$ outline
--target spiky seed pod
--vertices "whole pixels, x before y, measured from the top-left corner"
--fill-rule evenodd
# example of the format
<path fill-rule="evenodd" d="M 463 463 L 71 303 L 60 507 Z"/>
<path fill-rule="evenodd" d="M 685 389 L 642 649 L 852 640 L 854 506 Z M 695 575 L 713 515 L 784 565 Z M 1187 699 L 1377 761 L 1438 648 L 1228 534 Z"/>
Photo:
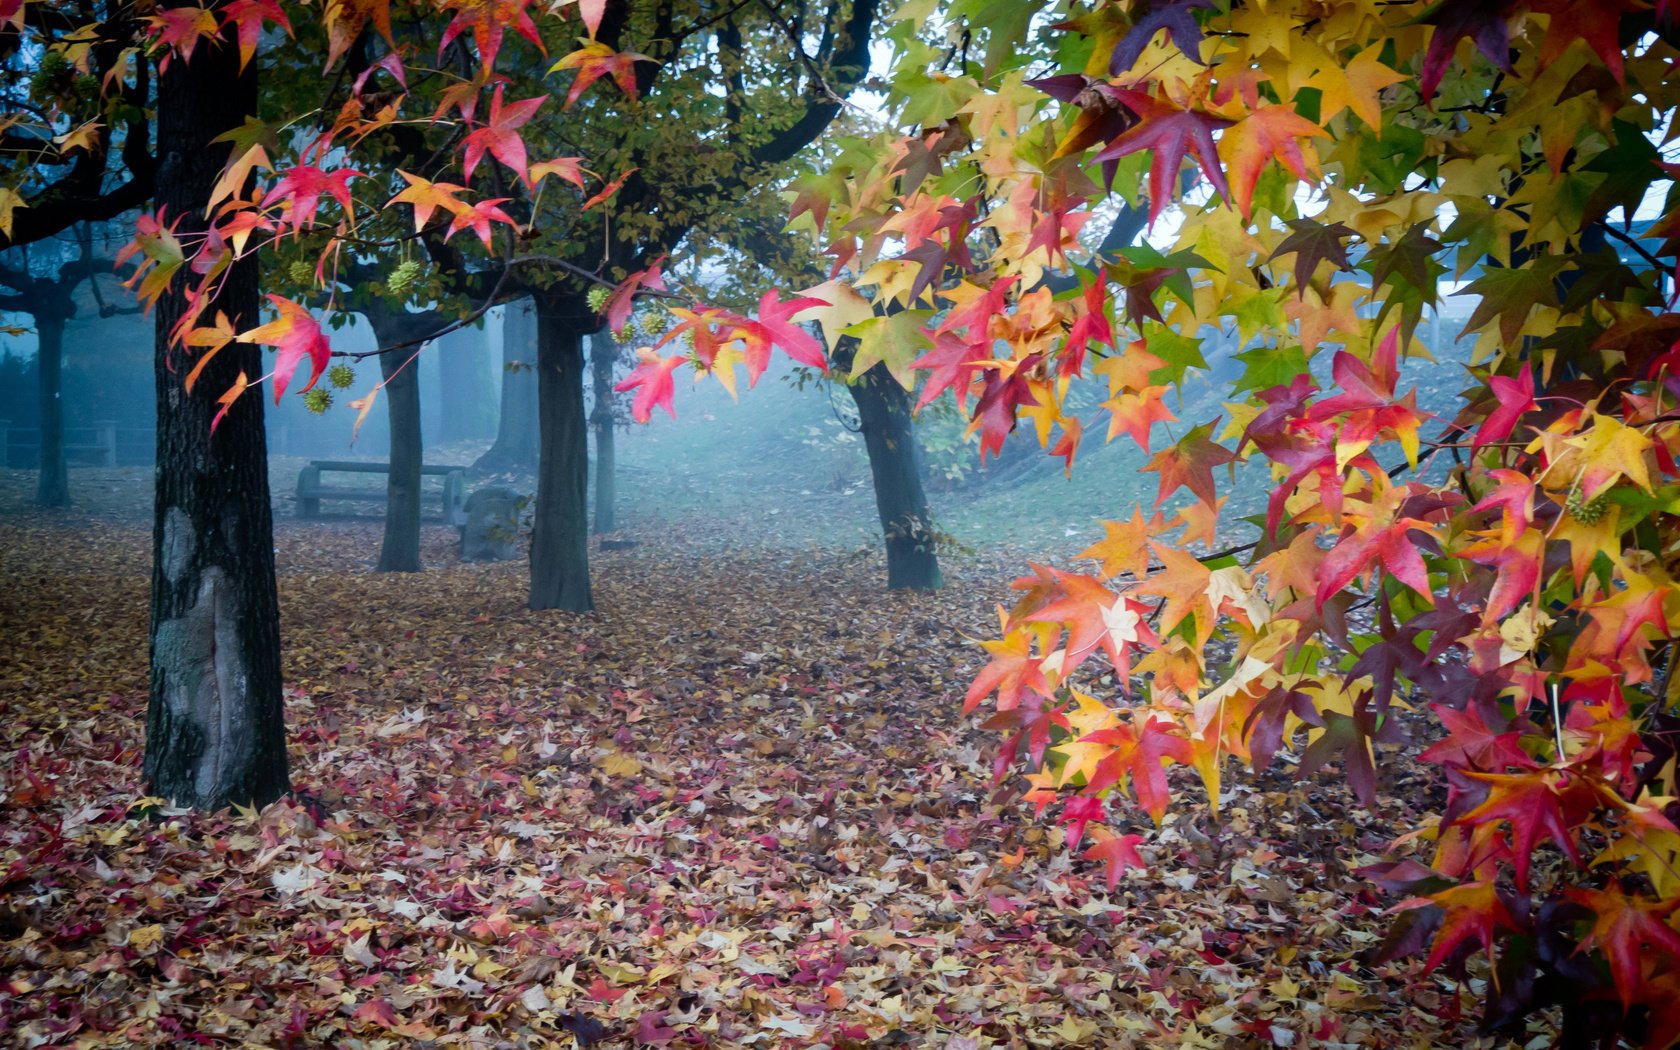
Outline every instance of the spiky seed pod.
<path fill-rule="evenodd" d="M 605 287 L 597 286 L 590 289 L 587 295 L 587 302 L 590 309 L 597 313 L 601 312 L 605 307 L 611 291 Z"/>
<path fill-rule="evenodd" d="M 299 260 L 289 264 L 287 272 L 288 279 L 292 282 L 299 285 L 312 285 L 315 280 L 315 270 L 306 262 Z"/>
<path fill-rule="evenodd" d="M 335 365 L 328 370 L 327 377 L 333 388 L 340 389 L 348 388 L 355 382 L 355 372 L 349 365 L 341 363 Z"/>
<path fill-rule="evenodd" d="M 1570 492 L 1566 501 L 1566 510 L 1577 520 L 1585 525 L 1594 525 L 1601 521 L 1610 508 L 1610 503 L 1607 493 L 1602 492 L 1590 500 L 1583 500 L 1580 491 L 1577 489 Z"/>
<path fill-rule="evenodd" d="M 399 295 L 405 295 L 413 286 L 422 274 L 422 266 L 417 260 L 408 259 L 398 264 L 389 274 L 386 281 L 387 287 L 392 294 Z"/>
<path fill-rule="evenodd" d="M 306 408 L 313 413 L 320 414 L 328 410 L 332 404 L 332 396 L 329 390 L 319 387 L 315 387 L 303 392 L 303 401 Z"/>

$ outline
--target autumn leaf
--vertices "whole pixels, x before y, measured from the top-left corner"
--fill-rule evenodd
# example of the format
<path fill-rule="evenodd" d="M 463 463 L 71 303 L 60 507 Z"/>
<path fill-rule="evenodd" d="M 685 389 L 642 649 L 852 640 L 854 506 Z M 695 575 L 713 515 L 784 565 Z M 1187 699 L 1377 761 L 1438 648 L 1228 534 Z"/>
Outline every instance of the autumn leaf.
<path fill-rule="evenodd" d="M 1300 180 L 1309 180 L 1316 161 L 1303 153 L 1301 140 L 1329 136 L 1319 125 L 1300 116 L 1291 105 L 1262 106 L 1225 130 L 1218 141 L 1218 153 L 1225 163 L 1229 184 L 1227 196 L 1234 199 L 1245 218 L 1250 214 L 1254 190 L 1264 165 L 1275 159 Z"/>
<path fill-rule="evenodd" d="M 681 355 L 662 357 L 649 348 L 642 348 L 638 353 L 639 365 L 627 378 L 615 385 L 614 390 L 621 392 L 637 390 L 632 409 L 636 422 L 645 424 L 650 420 L 652 408 L 663 407 L 672 418 L 676 418 L 673 402 L 674 385 L 671 372 L 685 360 Z"/>
<path fill-rule="evenodd" d="M 570 108 L 588 87 L 604 76 L 610 77 L 625 97 L 634 100 L 638 95 L 634 66 L 636 62 L 657 62 L 649 56 L 634 52 L 618 52 L 604 44 L 592 39 L 582 42 L 578 49 L 564 56 L 550 68 L 549 73 L 575 70 L 575 76 L 565 103 L 565 108 Z"/>
<path fill-rule="evenodd" d="M 468 133 L 463 144 L 463 173 L 469 180 L 481 158 L 487 152 L 509 168 L 527 187 L 531 186 L 531 175 L 528 169 L 526 146 L 518 130 L 529 122 L 546 98 L 540 96 L 503 105 L 503 85 L 498 84 L 492 98 L 488 123 Z"/>
<path fill-rule="evenodd" d="M 266 298 L 279 315 L 276 319 L 239 334 L 239 341 L 274 346 L 277 350 L 272 375 L 276 405 L 285 392 L 300 362 L 307 357 L 310 364 L 310 375 L 301 390 L 307 390 L 313 387 L 330 362 L 331 351 L 329 343 L 318 323 L 308 309 L 279 295 L 269 294 Z"/>
<path fill-rule="evenodd" d="M 1166 202 L 1170 200 L 1186 153 L 1194 155 L 1203 173 L 1221 196 L 1230 201 L 1231 195 L 1220 161 L 1213 133 L 1229 127 L 1233 122 L 1197 111 L 1184 109 L 1134 90 L 1116 90 L 1120 102 L 1139 115 L 1140 123 L 1109 143 L 1091 159 L 1098 162 L 1119 159 L 1144 149 L 1152 150 L 1154 155 L 1149 177 L 1150 222 L 1152 226 Z"/>

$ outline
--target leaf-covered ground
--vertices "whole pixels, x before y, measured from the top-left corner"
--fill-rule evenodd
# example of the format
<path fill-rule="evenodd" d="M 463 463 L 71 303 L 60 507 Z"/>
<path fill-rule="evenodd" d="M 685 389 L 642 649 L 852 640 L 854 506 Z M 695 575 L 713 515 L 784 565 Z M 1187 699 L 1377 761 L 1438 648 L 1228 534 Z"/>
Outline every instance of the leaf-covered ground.
<path fill-rule="evenodd" d="M 425 575 L 371 575 L 376 523 L 280 524 L 279 547 L 295 799 L 256 813 L 197 818 L 141 803 L 138 783 L 144 702 L 148 536 L 143 523 L 10 512 L 0 519 L 0 639 L 0 1030 L 13 1045 L 422 1046 L 1465 1046 L 1450 983 L 1407 984 L 1404 970 L 1358 962 L 1386 926 L 1385 906 L 1350 869 L 1369 862 L 1424 801 L 1420 784 L 1390 785 L 1381 817 L 1356 809 L 1333 783 L 1232 775 L 1221 828 L 1190 806 L 1115 891 L 1061 845 L 1061 831 L 991 797 L 987 734 L 959 718 L 960 696 L 995 602 L 1022 563 L 1017 551 L 957 567 L 945 596 L 885 596 L 878 565 L 838 551 L 752 548 L 753 537 L 700 524 L 632 533 L 640 547 L 596 556 L 598 614 L 581 618 L 526 611 L 524 565 L 456 565 L 449 530 L 427 529 Z"/>

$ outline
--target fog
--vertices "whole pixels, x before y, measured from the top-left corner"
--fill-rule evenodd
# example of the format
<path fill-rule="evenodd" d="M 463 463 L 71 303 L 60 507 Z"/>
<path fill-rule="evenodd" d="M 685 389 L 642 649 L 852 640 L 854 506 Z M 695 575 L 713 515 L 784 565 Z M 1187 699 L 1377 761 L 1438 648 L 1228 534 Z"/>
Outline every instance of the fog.
<path fill-rule="evenodd" d="M 675 420 L 658 411 L 648 425 L 629 424 L 628 394 L 617 399 L 617 532 L 675 528 L 724 543 L 868 550 L 880 544 L 869 463 L 846 388 L 780 362 L 750 390 L 741 375 L 738 401 L 711 379 L 694 385 L 679 371 Z M 1107 444 L 1099 383 L 1073 400 L 1087 424 L 1071 481 L 1024 426 L 1013 435 L 1002 455 L 981 466 L 977 444 L 949 404 L 922 413 L 917 425 L 924 481 L 944 557 L 961 558 L 967 550 L 1015 544 L 1037 555 L 1067 558 L 1101 534 L 1099 523 L 1154 504 L 1158 477 L 1142 471 L 1148 457 L 1125 435 Z M 73 513 L 146 519 L 156 395 L 150 319 L 139 316 L 102 317 L 84 286 L 78 315 L 66 327 L 64 390 Z M 529 495 L 535 482 L 530 473 L 472 471 L 496 437 L 503 381 L 503 307 L 476 324 L 430 344 L 413 360 L 421 384 L 424 463 L 463 468 L 468 489 L 502 483 Z M 305 519 L 297 497 L 298 474 L 313 460 L 382 462 L 391 454 L 384 401 L 378 401 L 356 436 L 354 399 L 366 396 L 380 378 L 376 362 L 367 359 L 325 412 L 311 412 L 297 390 L 263 404 L 271 454 L 271 495 L 279 527 L 335 527 L 335 523 L 379 521 L 383 506 L 377 502 L 323 501 L 319 519 Z M 0 363 L 0 420 L 7 420 L 6 473 L 0 488 L 0 513 L 28 511 L 38 443 L 34 336 L 7 335 Z M 1240 368 L 1234 339 L 1209 331 L 1203 344 L 1210 368 L 1189 375 L 1170 401 L 1178 422 L 1156 426 L 1153 446 L 1158 449 L 1191 426 L 1230 416 L 1222 399 Z M 1448 317 L 1419 329 L 1437 360 L 1412 359 L 1403 371 L 1402 390 L 1416 382 L 1424 409 L 1446 413 L 1461 384 L 1464 351 L 1453 342 L 1459 319 Z M 1260 512 L 1268 485 L 1257 470 L 1220 483 L 1232 496 L 1220 518 L 1218 542 L 1244 542 L 1254 534 L 1242 517 Z M 352 354 L 375 349 L 371 328 L 352 315 L 330 331 L 334 349 Z M 115 468 L 92 449 L 112 425 L 117 441 Z M 616 378 L 626 375 L 634 359 L 632 338 L 619 348 Z M 376 491 L 383 477 L 366 475 L 349 480 Z M 1319 354 L 1314 372 L 1327 372 L 1330 354 Z M 28 315 L 7 315 L 5 323 L 27 326 Z M 1165 502 L 1168 517 L 1186 494 Z M 586 376 L 586 413 L 595 411 Z M 434 514 L 425 527 L 444 528 Z"/>

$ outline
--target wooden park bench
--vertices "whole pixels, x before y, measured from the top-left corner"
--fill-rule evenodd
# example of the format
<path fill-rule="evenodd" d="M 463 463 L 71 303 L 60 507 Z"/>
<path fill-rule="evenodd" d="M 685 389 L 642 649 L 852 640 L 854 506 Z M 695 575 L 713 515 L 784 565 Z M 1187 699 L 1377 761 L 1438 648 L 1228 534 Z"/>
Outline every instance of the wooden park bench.
<path fill-rule="evenodd" d="M 388 475 L 390 467 L 387 463 L 315 460 L 301 470 L 298 478 L 296 498 L 300 517 L 311 518 L 320 516 L 320 500 L 327 499 L 372 502 L 388 502 L 387 489 L 350 488 L 323 485 L 321 479 L 323 473 L 343 473 Z M 466 472 L 463 468 L 439 465 L 422 465 L 422 477 L 438 477 L 442 479 L 441 491 L 434 495 L 440 499 L 442 518 L 446 524 L 459 527 L 465 523 Z"/>

